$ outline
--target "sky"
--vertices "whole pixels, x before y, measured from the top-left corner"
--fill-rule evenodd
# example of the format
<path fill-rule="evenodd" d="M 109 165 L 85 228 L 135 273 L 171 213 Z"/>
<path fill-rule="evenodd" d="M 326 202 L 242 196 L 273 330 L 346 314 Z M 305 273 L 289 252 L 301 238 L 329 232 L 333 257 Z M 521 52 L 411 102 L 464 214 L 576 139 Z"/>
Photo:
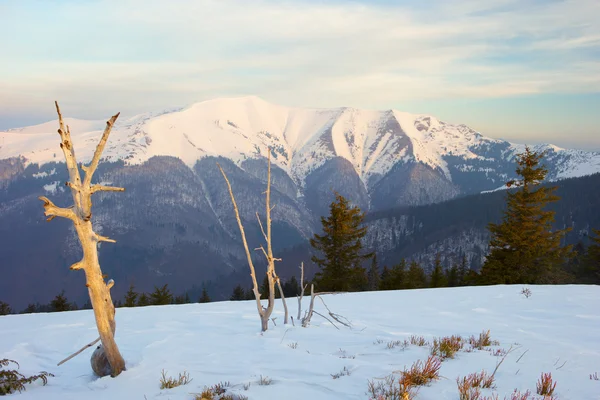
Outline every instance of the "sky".
<path fill-rule="evenodd" d="M 600 150 L 600 129 L 597 123 L 600 105 L 600 0 L 361 0 L 353 1 L 331 0 L 0 0 L 0 130 L 44 122 L 54 118 L 53 100 L 59 100 L 64 114 L 74 118 L 103 119 L 119 111 L 126 115 L 177 107 L 212 98 L 253 95 L 277 104 L 302 107 L 334 107 L 347 106 L 370 109 L 392 109 L 435 116 L 450 123 L 464 123 L 488 136 L 526 143 L 550 142 L 565 147 Z"/>

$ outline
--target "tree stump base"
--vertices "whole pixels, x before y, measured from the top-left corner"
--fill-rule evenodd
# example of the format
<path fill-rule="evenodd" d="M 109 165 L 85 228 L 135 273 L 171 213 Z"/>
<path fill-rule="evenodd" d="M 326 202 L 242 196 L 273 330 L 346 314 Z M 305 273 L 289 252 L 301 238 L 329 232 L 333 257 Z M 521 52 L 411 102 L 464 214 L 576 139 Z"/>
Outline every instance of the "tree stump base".
<path fill-rule="evenodd" d="M 91 357 L 91 366 L 95 374 L 100 377 L 111 375 L 111 370 L 112 372 L 111 366 L 105 353 L 104 349 L 101 345 L 96 348 Z"/>

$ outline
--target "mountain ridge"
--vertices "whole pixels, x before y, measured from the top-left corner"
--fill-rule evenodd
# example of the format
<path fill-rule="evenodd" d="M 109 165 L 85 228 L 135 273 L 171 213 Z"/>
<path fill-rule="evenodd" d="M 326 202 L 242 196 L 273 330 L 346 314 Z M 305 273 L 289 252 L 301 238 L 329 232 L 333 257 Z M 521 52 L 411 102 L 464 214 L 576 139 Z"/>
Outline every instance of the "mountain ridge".
<path fill-rule="evenodd" d="M 223 156 L 240 165 L 247 159 L 262 158 L 267 147 L 272 148 L 272 162 L 286 172 L 300 187 L 304 187 L 307 176 L 333 158 L 340 157 L 348 161 L 369 191 L 398 164 L 421 163 L 443 174 L 443 179 L 454 183 L 454 170 L 462 172 L 488 172 L 499 160 L 510 161 L 515 154 L 523 150 L 524 145 L 487 137 L 463 124 L 450 124 L 426 114 L 412 114 L 394 110 L 363 110 L 350 107 L 326 108 L 294 108 L 269 103 L 255 96 L 222 98 L 195 103 L 183 108 L 140 114 L 117 122 L 103 156 L 109 161 L 124 160 L 127 165 L 139 165 L 153 156 L 175 156 L 191 168 L 201 159 L 208 156 Z M 22 156 L 26 164 L 59 161 L 54 125 L 50 122 L 1 132 L 4 144 L 0 149 L 0 159 Z M 600 172 L 600 153 L 566 149 L 549 144 L 531 146 L 537 151 L 547 151 L 550 156 L 562 158 L 548 177 L 553 180 Z M 94 139 L 103 127 L 102 121 L 68 119 L 79 158 L 83 163 L 91 158 L 95 145 Z M 491 157 L 488 150 L 493 148 L 498 150 Z M 507 180 L 509 175 L 500 173 L 500 178 Z M 502 186 L 498 185 L 485 188 L 491 190 Z"/>

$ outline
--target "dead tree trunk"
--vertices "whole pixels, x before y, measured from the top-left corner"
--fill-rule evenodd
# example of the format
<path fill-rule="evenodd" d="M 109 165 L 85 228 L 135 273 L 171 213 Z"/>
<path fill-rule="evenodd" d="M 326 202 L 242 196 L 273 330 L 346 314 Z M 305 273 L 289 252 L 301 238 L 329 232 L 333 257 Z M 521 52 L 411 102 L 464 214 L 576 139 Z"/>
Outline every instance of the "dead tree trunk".
<path fill-rule="evenodd" d="M 288 309 L 284 293 L 283 292 L 282 286 L 280 282 L 280 278 L 276 275 L 276 281 L 281 297 L 284 309 L 284 324 L 288 324 L 289 316 Z"/>
<path fill-rule="evenodd" d="M 267 247 L 266 251 L 262 245 L 256 249 L 262 251 L 267 261 L 267 270 L 268 288 L 269 290 L 267 307 L 263 309 L 260 299 L 261 295 L 259 291 L 255 270 L 247 242 L 245 233 L 231 185 L 222 167 L 217 163 L 218 166 L 226 182 L 238 224 L 247 258 L 248 263 L 253 284 L 253 290 L 257 304 L 257 308 L 261 321 L 261 331 L 265 332 L 268 328 L 268 322 L 273 310 L 275 301 L 275 288 L 276 276 L 274 262 L 282 260 L 274 258 L 272 250 L 271 214 L 272 208 L 270 205 L 271 185 L 271 175 L 270 148 L 268 154 L 268 174 L 266 194 L 266 223 L 267 231 L 265 232 L 257 212 L 258 221 L 266 241 Z"/>
<path fill-rule="evenodd" d="M 314 310 L 314 301 L 316 296 L 314 292 L 314 284 L 311 284 L 311 299 L 310 303 L 309 308 L 305 316 L 302 320 L 302 327 L 307 327 L 310 323 Z"/>
<path fill-rule="evenodd" d="M 304 266 L 302 261 L 300 268 L 301 270 L 301 277 L 300 282 L 301 292 L 299 296 L 297 296 L 298 298 L 298 313 L 297 320 L 300 321 L 301 319 L 301 315 L 302 301 L 306 287 L 308 286 L 304 284 Z"/>
<path fill-rule="evenodd" d="M 114 283 L 113 279 L 105 282 L 99 263 L 97 247 L 99 242 L 108 242 L 115 243 L 115 241 L 94 232 L 91 221 L 92 213 L 92 205 L 91 194 L 102 191 L 125 191 L 121 188 L 97 185 L 92 185 L 91 181 L 112 128 L 119 114 L 115 115 L 107 121 L 106 127 L 94 153 L 91 163 L 87 166 L 80 165 L 85 174 L 82 182 L 70 134 L 70 130 L 64 123 L 58 103 L 55 103 L 59 121 L 60 146 L 64 154 L 69 175 L 69 179 L 65 184 L 71 189 L 74 205 L 67 208 L 57 207 L 45 196 L 39 197 L 44 203 L 45 215 L 49 221 L 56 217 L 61 217 L 72 220 L 83 250 L 83 256 L 82 260 L 72 265 L 71 270 L 83 270 L 86 277 L 86 282 L 95 317 L 98 330 L 107 361 L 110 365 L 110 375 L 114 377 L 120 374 L 125 368 L 125 364 L 114 339 L 116 329 L 114 304 L 111 297 L 110 290 Z M 92 366 L 96 373 L 103 369 Z"/>

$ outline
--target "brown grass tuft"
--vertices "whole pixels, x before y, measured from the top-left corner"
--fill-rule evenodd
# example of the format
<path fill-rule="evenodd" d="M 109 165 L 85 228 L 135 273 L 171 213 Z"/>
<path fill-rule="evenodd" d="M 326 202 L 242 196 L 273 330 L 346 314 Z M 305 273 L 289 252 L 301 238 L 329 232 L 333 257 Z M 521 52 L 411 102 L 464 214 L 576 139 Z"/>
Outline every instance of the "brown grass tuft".
<path fill-rule="evenodd" d="M 481 350 L 492 345 L 499 345 L 499 341 L 491 340 L 490 334 L 489 330 L 481 333 L 477 339 L 475 336 L 471 336 L 469 340 L 469 344 L 474 348 Z"/>
<path fill-rule="evenodd" d="M 183 385 L 189 384 L 192 380 L 189 375 L 185 370 L 183 374 L 179 373 L 178 378 L 167 377 L 164 368 L 161 373 L 160 384 L 160 389 L 171 389 Z"/>
<path fill-rule="evenodd" d="M 439 338 L 441 339 L 434 339 L 432 348 L 431 349 L 431 355 L 439 357 L 442 361 L 449 358 L 454 358 L 456 352 L 460 351 L 464 345 L 464 339 L 460 336 L 452 335 L 454 336 Z"/>
<path fill-rule="evenodd" d="M 439 370 L 441 367 L 441 360 L 435 356 L 429 356 L 426 362 L 424 363 L 420 360 L 416 361 L 408 370 L 406 369 L 401 372 L 400 383 L 406 387 L 423 386 L 427 385 L 431 382 L 439 379 Z"/>
<path fill-rule="evenodd" d="M 537 394 L 545 396 L 552 396 L 556 387 L 557 382 L 553 382 L 552 378 L 551 373 L 542 373 L 539 381 L 537 382 L 536 387 Z"/>
<path fill-rule="evenodd" d="M 422 336 L 411 335 L 409 339 L 410 344 L 422 347 L 430 345 L 429 344 L 429 342 Z"/>

